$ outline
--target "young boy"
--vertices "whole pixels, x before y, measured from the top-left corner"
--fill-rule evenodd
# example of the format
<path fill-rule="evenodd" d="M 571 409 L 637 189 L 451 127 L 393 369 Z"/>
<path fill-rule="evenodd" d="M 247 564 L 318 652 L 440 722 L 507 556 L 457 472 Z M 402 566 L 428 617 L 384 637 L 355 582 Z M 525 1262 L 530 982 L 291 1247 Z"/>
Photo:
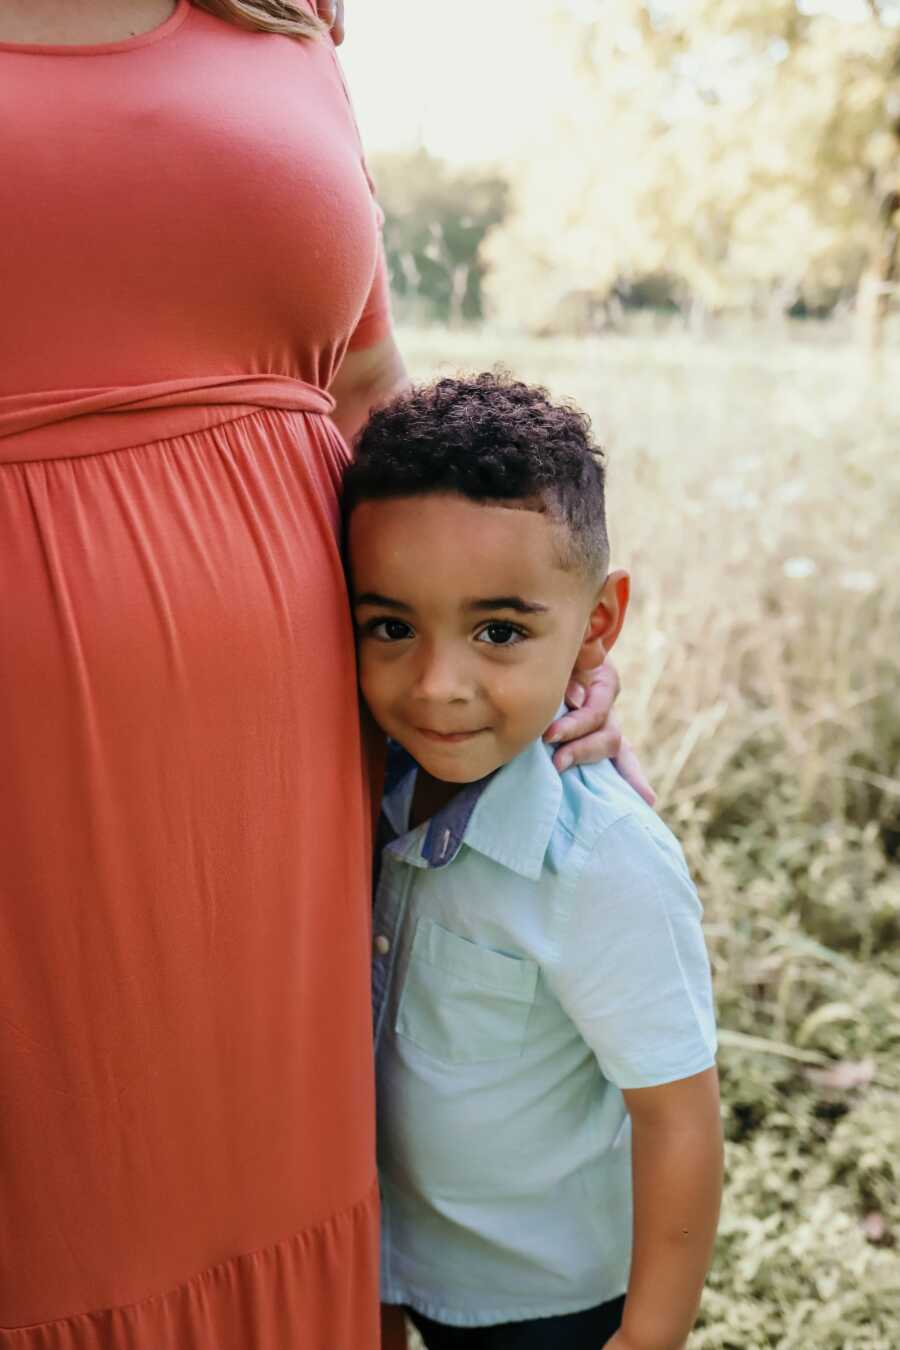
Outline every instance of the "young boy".
<path fill-rule="evenodd" d="M 677 1350 L 693 1323 L 712 1247 L 720 1195 L 721 1153 L 712 997 L 698 901 L 675 838 L 608 763 L 557 774 L 542 736 L 557 712 L 574 663 L 599 664 L 620 633 L 628 599 L 628 576 L 608 569 L 603 466 L 586 417 L 535 389 L 489 374 L 411 391 L 372 415 L 346 479 L 349 563 L 363 694 L 392 745 L 382 821 L 383 847 L 375 905 L 374 990 L 383 1222 L 382 1297 L 406 1308 L 429 1349 L 548 1350 Z"/>

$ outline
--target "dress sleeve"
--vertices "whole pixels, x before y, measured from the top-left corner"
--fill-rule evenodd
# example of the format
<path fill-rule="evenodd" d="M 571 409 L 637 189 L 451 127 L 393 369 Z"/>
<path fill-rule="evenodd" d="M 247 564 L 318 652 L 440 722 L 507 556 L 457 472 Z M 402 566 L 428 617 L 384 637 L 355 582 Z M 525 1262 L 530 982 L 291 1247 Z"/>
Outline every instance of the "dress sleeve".
<path fill-rule="evenodd" d="M 622 1089 L 656 1086 L 695 1075 L 711 1067 L 715 1059 L 716 1036 L 710 968 L 701 926 L 701 905 L 675 838 L 659 838 L 638 819 L 627 815 L 605 828 L 583 868 L 566 919 L 557 959 L 544 973 L 554 993 L 594 1053 L 606 1078 Z"/>

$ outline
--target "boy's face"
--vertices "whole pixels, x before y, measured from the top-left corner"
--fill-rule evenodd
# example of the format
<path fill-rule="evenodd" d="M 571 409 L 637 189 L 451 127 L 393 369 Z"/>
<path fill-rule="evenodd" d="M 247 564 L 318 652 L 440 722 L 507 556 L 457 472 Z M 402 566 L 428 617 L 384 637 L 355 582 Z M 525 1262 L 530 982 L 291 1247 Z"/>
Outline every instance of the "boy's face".
<path fill-rule="evenodd" d="M 586 639 L 613 641 L 624 613 L 622 573 L 610 578 L 602 589 L 574 566 L 564 566 L 565 529 L 546 513 L 493 503 L 478 504 L 452 492 L 361 503 L 354 509 L 349 526 L 349 550 L 362 691 L 377 722 L 435 779 L 460 783 L 478 780 L 510 760 L 545 731 L 560 705 L 577 656 Z"/>

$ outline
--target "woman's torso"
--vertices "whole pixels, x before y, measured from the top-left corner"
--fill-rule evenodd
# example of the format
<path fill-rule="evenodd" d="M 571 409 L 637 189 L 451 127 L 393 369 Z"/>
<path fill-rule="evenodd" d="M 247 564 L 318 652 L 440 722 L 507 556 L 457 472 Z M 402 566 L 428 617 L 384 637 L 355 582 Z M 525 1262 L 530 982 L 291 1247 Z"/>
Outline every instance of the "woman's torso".
<path fill-rule="evenodd" d="M 327 388 L 361 313 L 376 264 L 374 209 L 354 125 L 331 44 L 265 36 L 228 25 L 182 0 L 162 28 L 115 44 L 37 50 L 0 44 L 0 113 L 4 128 L 0 185 L 5 321 L 0 332 L 0 396 L 221 375 L 279 375 Z"/>
<path fill-rule="evenodd" d="M 0 239 L 5 287 L 0 345 L 0 761 L 0 1319 L 0 1344 L 14 1350 L 247 1350 L 279 1350 L 296 1343 L 346 1350 L 374 1343 L 376 1226 L 367 976 L 367 825 L 350 628 L 337 543 L 337 484 L 346 449 L 326 416 L 325 389 L 364 312 L 377 258 L 377 221 L 354 124 L 331 48 L 241 31 L 182 1 L 162 28 L 108 47 L 34 51 L 0 46 Z"/>

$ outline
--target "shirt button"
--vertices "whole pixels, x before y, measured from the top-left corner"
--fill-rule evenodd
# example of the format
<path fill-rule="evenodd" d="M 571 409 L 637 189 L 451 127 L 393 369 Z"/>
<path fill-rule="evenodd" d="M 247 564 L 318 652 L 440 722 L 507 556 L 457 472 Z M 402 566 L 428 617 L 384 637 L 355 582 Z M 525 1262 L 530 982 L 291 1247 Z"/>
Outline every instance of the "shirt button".
<path fill-rule="evenodd" d="M 389 938 L 384 935 L 377 935 L 374 939 L 374 949 L 376 954 L 380 956 L 385 956 L 390 952 L 391 944 Z"/>

